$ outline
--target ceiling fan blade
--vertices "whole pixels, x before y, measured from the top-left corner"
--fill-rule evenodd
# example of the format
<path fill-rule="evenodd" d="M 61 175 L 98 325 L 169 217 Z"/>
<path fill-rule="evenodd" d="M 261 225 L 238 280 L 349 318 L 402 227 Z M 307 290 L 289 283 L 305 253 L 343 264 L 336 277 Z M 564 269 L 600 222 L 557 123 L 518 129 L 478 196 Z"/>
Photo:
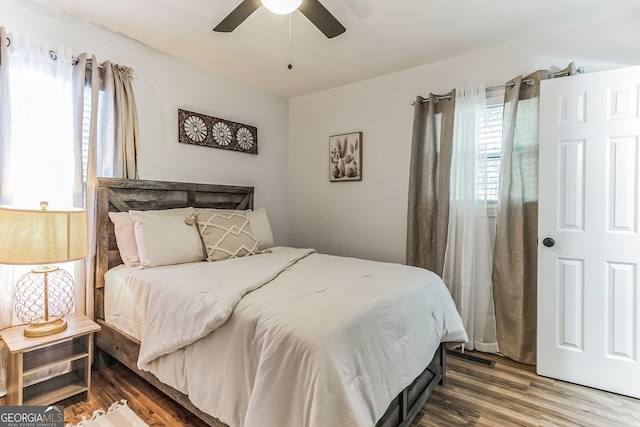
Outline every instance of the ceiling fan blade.
<path fill-rule="evenodd" d="M 320 0 L 303 0 L 299 10 L 323 33 L 329 38 L 335 37 L 346 31 L 345 27 L 318 1 Z"/>
<path fill-rule="evenodd" d="M 231 32 L 237 27 L 255 11 L 261 6 L 261 0 L 245 0 L 236 7 L 236 8 L 219 23 L 213 30 L 217 32 Z"/>

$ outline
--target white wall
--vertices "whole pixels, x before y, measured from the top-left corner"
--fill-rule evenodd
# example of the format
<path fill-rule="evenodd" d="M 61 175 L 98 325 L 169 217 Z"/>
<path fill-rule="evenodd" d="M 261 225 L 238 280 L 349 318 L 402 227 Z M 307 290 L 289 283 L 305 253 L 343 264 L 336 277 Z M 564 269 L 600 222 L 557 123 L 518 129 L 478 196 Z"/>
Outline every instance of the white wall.
<path fill-rule="evenodd" d="M 20 33 L 47 43 L 54 49 L 58 46 L 70 47 L 75 55 L 85 52 L 96 55 L 99 62 L 107 60 L 132 67 L 139 78 L 133 82 L 139 116 L 140 127 L 139 170 L 141 179 L 148 179 L 255 186 L 256 194 L 255 207 L 266 206 L 273 227 L 276 243 L 287 244 L 289 235 L 287 174 L 288 106 L 287 100 L 218 75 L 212 72 L 152 49 L 136 41 L 69 16 L 47 11 L 39 6 L 23 0 L 2 0 L 0 23 L 9 32 Z M 255 155 L 177 143 L 177 112 L 179 108 L 190 110 L 258 127 L 259 155 Z"/>
<path fill-rule="evenodd" d="M 631 15 L 606 17 L 525 41 L 509 43 L 497 48 L 294 99 L 290 101 L 290 136 L 289 157 L 291 224 L 291 246 L 314 247 L 321 252 L 386 261 L 405 262 L 407 197 L 413 112 L 410 102 L 418 95 L 426 96 L 429 92 L 445 93 L 456 87 L 483 82 L 487 86 L 503 84 L 517 75 L 552 67 L 564 68 L 571 61 L 587 68 L 587 72 L 640 64 L 640 59 L 640 12 Z M 328 136 L 354 131 L 363 131 L 363 181 L 330 183 L 328 179 Z"/>

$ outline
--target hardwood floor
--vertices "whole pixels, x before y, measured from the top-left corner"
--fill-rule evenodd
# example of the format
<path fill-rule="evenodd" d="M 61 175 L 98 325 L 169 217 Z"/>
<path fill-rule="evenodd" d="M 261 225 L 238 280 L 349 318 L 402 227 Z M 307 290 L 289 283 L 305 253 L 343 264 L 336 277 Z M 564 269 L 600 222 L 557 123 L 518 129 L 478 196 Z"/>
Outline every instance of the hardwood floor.
<path fill-rule="evenodd" d="M 470 353 L 496 361 L 495 366 L 491 368 L 452 357 L 447 357 L 447 377 L 445 386 L 439 386 L 413 422 L 412 427 L 481 426 L 543 426 L 574 426 L 587 427 L 640 426 L 640 400 L 626 397 L 537 376 L 533 367 L 516 363 L 506 358 L 480 353 Z M 100 408 L 107 409 L 111 403 L 120 399 L 127 399 L 132 410 L 151 426 L 181 426 L 206 427 L 203 422 L 157 391 L 143 380 L 121 365 L 117 364 L 100 372 L 93 372 L 91 400 L 87 402 L 70 399 L 61 402 L 65 407 L 65 422 L 75 423 L 81 420 L 83 415 L 89 418 L 94 410 Z"/>
<path fill-rule="evenodd" d="M 99 372 L 93 371 L 90 398 L 89 402 L 85 402 L 76 398 L 70 398 L 59 403 L 64 405 L 65 423 L 75 424 L 82 420 L 83 416 L 90 420 L 94 410 L 101 408 L 106 411 L 112 403 L 123 399 L 127 400 L 130 408 L 144 421 L 151 427 L 177 426 L 194 427 L 208 427 L 208 425 L 173 401 L 123 365 L 116 362 L 115 364 Z"/>
<path fill-rule="evenodd" d="M 621 427 L 640 426 L 640 400 L 601 391 L 539 376 L 535 372 L 535 367 L 514 362 L 507 358 L 489 354 L 470 352 L 471 354 L 495 361 L 495 366 L 491 368 L 452 357 L 447 357 L 446 384 L 436 389 L 414 421 L 411 427 L 452 426 L 512 426 Z"/>

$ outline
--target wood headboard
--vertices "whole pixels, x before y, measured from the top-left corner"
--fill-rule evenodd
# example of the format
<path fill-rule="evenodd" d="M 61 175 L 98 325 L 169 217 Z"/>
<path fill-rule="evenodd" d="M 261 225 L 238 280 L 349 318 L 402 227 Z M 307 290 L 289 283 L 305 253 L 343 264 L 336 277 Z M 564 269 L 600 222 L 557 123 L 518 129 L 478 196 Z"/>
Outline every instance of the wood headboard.
<path fill-rule="evenodd" d="M 254 188 L 250 187 L 174 182 L 109 178 L 98 178 L 97 203 L 97 238 L 95 278 L 95 312 L 96 318 L 104 318 L 103 297 L 104 276 L 108 269 L 122 263 L 115 239 L 114 227 L 108 216 L 108 212 L 125 212 L 131 209 L 138 210 L 150 210 L 186 207 L 230 209 L 253 209 L 254 195 Z"/>

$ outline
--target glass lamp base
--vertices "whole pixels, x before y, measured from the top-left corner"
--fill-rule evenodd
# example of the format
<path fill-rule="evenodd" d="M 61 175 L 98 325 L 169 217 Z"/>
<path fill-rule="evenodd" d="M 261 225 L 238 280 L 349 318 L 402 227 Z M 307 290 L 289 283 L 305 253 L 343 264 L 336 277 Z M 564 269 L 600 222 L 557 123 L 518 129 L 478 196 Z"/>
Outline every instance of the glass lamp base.
<path fill-rule="evenodd" d="M 62 331 L 67 328 L 67 323 L 64 319 L 60 319 L 50 323 L 34 324 L 27 326 L 24 330 L 24 336 L 29 337 L 38 337 L 45 336 L 57 333 Z"/>

